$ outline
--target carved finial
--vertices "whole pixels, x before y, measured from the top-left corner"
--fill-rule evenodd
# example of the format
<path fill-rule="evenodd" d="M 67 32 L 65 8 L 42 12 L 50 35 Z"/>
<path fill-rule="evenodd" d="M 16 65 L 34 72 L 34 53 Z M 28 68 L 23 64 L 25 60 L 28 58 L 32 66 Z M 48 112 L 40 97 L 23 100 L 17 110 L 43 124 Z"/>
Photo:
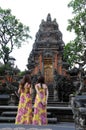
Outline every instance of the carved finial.
<path fill-rule="evenodd" d="M 56 23 L 56 18 L 52 21 Z"/>
<path fill-rule="evenodd" d="M 51 22 L 51 17 L 50 12 L 47 17 L 47 22 Z"/>
<path fill-rule="evenodd" d="M 41 22 L 43 24 L 45 22 L 43 18 Z"/>

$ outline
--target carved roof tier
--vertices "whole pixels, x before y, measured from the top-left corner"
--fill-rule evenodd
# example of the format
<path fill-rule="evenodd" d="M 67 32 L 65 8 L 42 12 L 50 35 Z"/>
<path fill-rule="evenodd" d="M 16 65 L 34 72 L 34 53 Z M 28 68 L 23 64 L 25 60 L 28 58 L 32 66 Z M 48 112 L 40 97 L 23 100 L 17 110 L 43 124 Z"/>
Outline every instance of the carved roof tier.
<path fill-rule="evenodd" d="M 40 25 L 39 28 L 38 32 L 36 34 L 35 42 L 34 42 L 32 50 L 30 55 L 28 59 L 28 63 L 30 63 L 30 65 L 32 64 L 32 66 L 31 67 L 28 65 L 28 68 L 33 68 L 35 67 L 33 66 L 37 64 L 36 62 L 35 64 L 35 58 L 37 58 L 40 54 L 40 53 L 44 55 L 45 51 L 46 49 L 46 53 L 45 55 L 51 55 L 51 54 L 53 55 L 55 53 L 60 54 L 63 50 L 65 44 L 64 43 L 62 39 L 62 34 L 60 30 L 59 29 L 58 22 L 57 24 L 56 19 L 52 20 L 51 17 L 50 13 L 49 15 L 48 13 L 46 20 L 42 20 Z M 34 63 L 33 65 L 33 61 Z"/>
<path fill-rule="evenodd" d="M 51 15 L 49 14 L 48 14 L 46 21 L 42 20 L 41 24 L 40 24 L 38 32 L 37 31 L 36 36 L 35 43 L 33 45 L 33 49 L 42 48 L 46 48 L 44 47 L 48 48 L 52 48 L 54 47 L 61 48 L 58 46 L 62 46 L 63 48 L 64 44 L 64 43 L 62 39 L 62 34 L 60 30 L 59 29 L 58 25 L 55 18 L 54 20 L 51 19 Z"/>

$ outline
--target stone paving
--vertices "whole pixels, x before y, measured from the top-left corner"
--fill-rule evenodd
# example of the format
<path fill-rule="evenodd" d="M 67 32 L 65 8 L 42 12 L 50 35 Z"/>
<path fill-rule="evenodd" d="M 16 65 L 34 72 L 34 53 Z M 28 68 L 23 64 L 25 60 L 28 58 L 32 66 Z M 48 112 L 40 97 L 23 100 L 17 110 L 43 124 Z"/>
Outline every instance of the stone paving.
<path fill-rule="evenodd" d="M 20 127 L 16 128 L 1 128 L 0 130 L 51 130 L 53 129 L 49 129 L 45 128 L 47 129 L 43 129 L 31 128 L 27 129 Z"/>
<path fill-rule="evenodd" d="M 0 130 L 75 130 L 75 126 L 74 123 L 61 123 L 54 125 L 40 126 L 26 125 L 21 125 L 7 124 L 0 124 Z"/>
<path fill-rule="evenodd" d="M 16 128 L 1 128 L 0 130 L 53 130 L 51 129 L 46 129 L 48 128 L 43 129 L 31 128 L 27 129 L 20 127 Z"/>

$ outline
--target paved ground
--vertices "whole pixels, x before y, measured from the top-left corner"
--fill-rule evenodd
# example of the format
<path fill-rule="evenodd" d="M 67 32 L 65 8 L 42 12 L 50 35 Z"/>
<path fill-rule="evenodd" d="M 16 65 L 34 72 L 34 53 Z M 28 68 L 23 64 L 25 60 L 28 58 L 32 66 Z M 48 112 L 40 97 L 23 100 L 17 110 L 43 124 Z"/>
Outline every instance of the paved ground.
<path fill-rule="evenodd" d="M 10 124 L 6 124 L 2 123 L 4 124 L 0 124 L 0 130 L 75 130 L 75 126 L 74 123 L 59 123 L 55 125 L 39 126 L 29 125 L 20 125 Z"/>

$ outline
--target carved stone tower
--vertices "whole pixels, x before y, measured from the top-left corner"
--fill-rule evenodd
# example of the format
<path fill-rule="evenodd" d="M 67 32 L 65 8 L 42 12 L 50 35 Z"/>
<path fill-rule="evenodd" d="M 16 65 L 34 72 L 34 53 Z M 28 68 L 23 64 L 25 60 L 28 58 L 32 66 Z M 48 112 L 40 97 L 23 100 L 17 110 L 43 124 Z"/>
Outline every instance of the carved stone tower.
<path fill-rule="evenodd" d="M 44 75 L 46 82 L 50 83 L 53 82 L 54 78 L 54 69 L 55 71 L 56 69 L 57 73 L 62 74 L 62 57 L 63 53 L 64 43 L 62 39 L 62 34 L 59 29 L 59 27 L 56 21 L 56 19 L 52 20 L 50 14 L 48 14 L 46 21 L 42 20 L 40 25 L 39 28 L 38 32 L 36 34 L 36 38 L 34 43 L 33 46 L 32 50 L 28 59 L 28 63 L 27 67 L 31 74 L 31 75 L 35 75 L 39 73 L 40 72 L 41 72 L 43 76 Z"/>

